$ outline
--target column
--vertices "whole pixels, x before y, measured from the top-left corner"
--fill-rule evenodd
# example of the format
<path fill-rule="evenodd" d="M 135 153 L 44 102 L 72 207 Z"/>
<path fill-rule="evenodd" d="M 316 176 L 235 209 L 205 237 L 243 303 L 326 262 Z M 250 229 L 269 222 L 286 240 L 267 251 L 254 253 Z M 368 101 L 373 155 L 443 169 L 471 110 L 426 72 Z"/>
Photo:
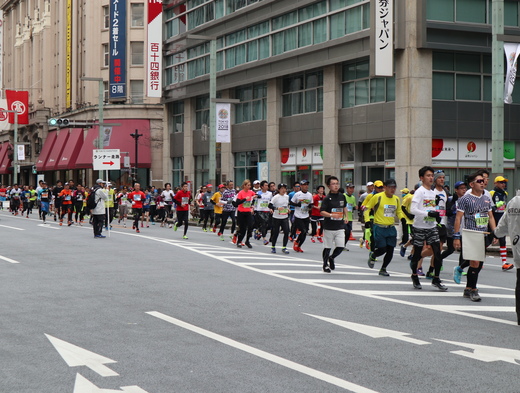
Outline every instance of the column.
<path fill-rule="evenodd" d="M 395 131 L 396 179 L 398 188 L 406 187 L 410 188 L 419 181 L 418 171 L 422 166 L 431 165 L 432 123 L 432 51 L 417 48 L 418 21 L 416 0 L 406 0 L 405 12 L 405 50 L 397 51 L 395 56 L 396 76 Z"/>
<path fill-rule="evenodd" d="M 194 106 L 195 104 L 194 99 L 186 99 L 184 102 L 184 176 L 193 182 L 195 179 L 195 162 L 193 152 L 193 131 L 195 128 L 195 113 Z"/>
<path fill-rule="evenodd" d="M 267 162 L 269 162 L 269 181 L 273 181 L 277 184 L 281 182 L 281 158 L 279 142 L 280 138 L 280 131 L 279 120 L 281 116 L 281 90 L 277 79 L 272 79 L 267 82 L 267 104 L 266 135 L 266 148 Z"/>
<path fill-rule="evenodd" d="M 341 91 L 341 79 L 339 66 L 334 65 L 323 68 L 323 169 L 324 183 L 327 176 L 340 176 L 340 157 L 341 153 L 338 141 L 339 134 L 338 123 L 338 109 L 340 105 Z"/>

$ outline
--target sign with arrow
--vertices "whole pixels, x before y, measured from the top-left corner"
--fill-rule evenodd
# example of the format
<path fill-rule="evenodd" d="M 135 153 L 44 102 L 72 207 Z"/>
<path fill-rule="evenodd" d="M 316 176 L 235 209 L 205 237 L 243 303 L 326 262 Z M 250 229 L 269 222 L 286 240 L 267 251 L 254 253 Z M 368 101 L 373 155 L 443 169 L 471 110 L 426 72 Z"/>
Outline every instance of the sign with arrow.
<path fill-rule="evenodd" d="M 120 149 L 93 149 L 93 170 L 120 170 L 121 166 L 120 157 Z"/>
<path fill-rule="evenodd" d="M 366 325 L 354 323 L 346 321 L 309 314 L 304 314 L 312 317 L 340 326 L 357 332 L 368 336 L 374 338 L 390 338 L 406 342 L 413 344 L 420 345 L 431 344 L 431 343 L 406 336 L 411 335 L 408 333 L 397 331 Z"/>
<path fill-rule="evenodd" d="M 103 364 L 117 363 L 116 361 L 77 346 L 47 334 L 45 335 L 65 361 L 70 367 L 85 366 L 89 368 L 103 377 L 114 376 L 120 375 Z"/>
<path fill-rule="evenodd" d="M 78 373 L 76 376 L 75 384 L 73 393 L 114 393 L 118 392 L 131 393 L 149 393 L 137 386 L 131 386 L 121 387 L 122 390 L 102 389 L 98 387 L 87 379 Z"/>

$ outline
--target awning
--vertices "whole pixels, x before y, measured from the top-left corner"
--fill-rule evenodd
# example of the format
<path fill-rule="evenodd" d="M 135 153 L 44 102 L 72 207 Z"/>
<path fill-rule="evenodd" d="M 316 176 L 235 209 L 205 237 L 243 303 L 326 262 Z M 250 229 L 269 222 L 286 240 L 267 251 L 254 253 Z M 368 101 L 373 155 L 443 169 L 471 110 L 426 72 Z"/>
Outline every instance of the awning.
<path fill-rule="evenodd" d="M 70 129 L 70 133 L 68 139 L 61 155 L 61 157 L 56 167 L 59 170 L 74 169 L 77 158 L 83 145 L 83 129 Z M 64 130 L 60 131 L 63 132 Z"/>
<path fill-rule="evenodd" d="M 57 136 L 57 132 L 49 132 L 47 137 L 44 142 L 43 147 L 39 155 L 38 159 L 36 163 L 36 169 L 39 171 L 43 171 L 48 157 L 53 148 Z"/>
<path fill-rule="evenodd" d="M 150 127 L 150 121 L 139 119 L 104 119 L 109 123 L 121 123 L 121 125 L 112 127 L 112 132 L 110 133 L 110 127 L 105 127 L 104 145 L 104 149 L 119 149 L 121 153 L 121 167 L 123 167 L 123 158 L 129 154 L 132 167 L 135 166 L 135 139 L 129 135 L 137 130 L 139 134 L 143 134 L 138 141 L 138 168 L 151 168 Z M 93 150 L 97 148 L 96 142 L 99 136 L 99 130 L 97 126 L 88 131 L 87 135 L 75 164 L 75 168 L 92 168 L 93 154 Z"/>
<path fill-rule="evenodd" d="M 0 174 L 7 174 L 9 173 L 8 169 L 10 166 L 11 160 L 8 158 L 9 142 L 6 142 L 1 145 L 0 150 Z"/>
<path fill-rule="evenodd" d="M 53 147 L 49 154 L 44 166 L 43 171 L 49 171 L 57 169 L 57 165 L 59 161 L 65 145 L 69 136 L 68 129 L 64 129 L 59 132 Z"/>

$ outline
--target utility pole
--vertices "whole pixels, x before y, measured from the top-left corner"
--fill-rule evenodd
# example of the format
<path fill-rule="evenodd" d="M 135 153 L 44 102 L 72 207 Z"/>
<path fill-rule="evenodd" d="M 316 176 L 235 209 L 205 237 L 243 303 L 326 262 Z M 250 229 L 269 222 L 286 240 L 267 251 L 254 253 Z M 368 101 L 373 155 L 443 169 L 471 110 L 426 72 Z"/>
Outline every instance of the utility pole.
<path fill-rule="evenodd" d="M 503 153 L 504 145 L 504 56 L 503 41 L 499 41 L 499 36 L 503 36 L 504 32 L 504 0 L 492 0 L 492 172 L 494 175 L 503 173 L 504 169 L 504 151 Z"/>

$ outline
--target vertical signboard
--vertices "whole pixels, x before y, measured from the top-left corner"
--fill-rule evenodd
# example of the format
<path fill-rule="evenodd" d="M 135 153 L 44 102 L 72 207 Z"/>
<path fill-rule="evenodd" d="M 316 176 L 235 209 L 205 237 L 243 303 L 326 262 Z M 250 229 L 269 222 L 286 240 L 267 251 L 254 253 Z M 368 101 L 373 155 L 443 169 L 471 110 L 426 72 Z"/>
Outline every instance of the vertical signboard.
<path fill-rule="evenodd" d="M 66 90 L 66 109 L 72 108 L 72 44 L 72 0 L 67 0 L 66 7 L 66 66 L 65 64 L 66 71 L 65 80 Z"/>
<path fill-rule="evenodd" d="M 110 0 L 110 63 L 109 70 L 110 74 L 109 79 L 109 100 L 119 100 L 126 99 L 126 47 L 127 43 L 126 34 L 126 25 L 127 11 L 126 0 Z"/>
<path fill-rule="evenodd" d="M 371 40 L 371 49 L 372 55 L 371 64 L 371 68 L 373 76 L 393 76 L 393 67 L 394 61 L 393 57 L 394 47 L 393 18 L 394 0 L 372 0 L 371 4 L 373 25 Z"/>
<path fill-rule="evenodd" d="M 231 131 L 230 114 L 231 104 L 227 103 L 217 103 L 216 106 L 216 143 L 231 143 Z"/>
<path fill-rule="evenodd" d="M 148 37 L 147 46 L 147 97 L 161 97 L 162 87 L 162 0 L 148 0 L 148 28 L 147 33 Z"/>
<path fill-rule="evenodd" d="M 3 47 L 3 37 L 4 33 L 3 24 L 4 19 L 3 14 L 3 10 L 0 10 L 0 54 L 4 54 Z M 0 56 L 0 88 L 4 87 L 3 86 L 3 56 Z"/>

